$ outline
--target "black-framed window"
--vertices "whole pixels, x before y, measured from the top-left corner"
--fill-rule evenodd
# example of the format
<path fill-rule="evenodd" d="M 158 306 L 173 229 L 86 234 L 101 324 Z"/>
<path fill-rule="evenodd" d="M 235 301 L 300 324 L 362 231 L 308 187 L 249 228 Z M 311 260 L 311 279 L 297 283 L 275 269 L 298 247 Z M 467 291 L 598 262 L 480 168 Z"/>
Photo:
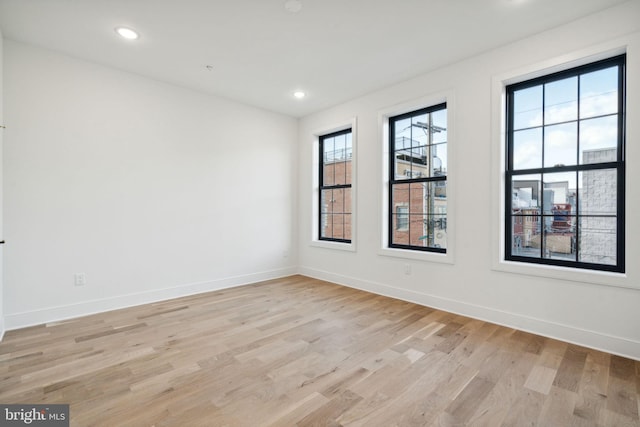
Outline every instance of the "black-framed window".
<path fill-rule="evenodd" d="M 507 137 L 505 201 L 505 259 L 514 261 L 608 271 L 625 272 L 624 240 L 625 232 L 625 163 L 624 159 L 625 117 L 625 56 L 621 55 L 568 70 L 507 86 Z"/>
<path fill-rule="evenodd" d="M 389 247 L 396 248 L 446 253 L 447 241 L 447 107 L 445 103 L 389 118 L 389 145 L 390 149 L 389 164 Z"/>
<path fill-rule="evenodd" d="M 320 160 L 319 171 L 319 239 L 339 242 L 350 243 L 352 234 L 352 156 L 353 152 L 352 129 L 347 129 L 319 137 L 319 156 Z"/>

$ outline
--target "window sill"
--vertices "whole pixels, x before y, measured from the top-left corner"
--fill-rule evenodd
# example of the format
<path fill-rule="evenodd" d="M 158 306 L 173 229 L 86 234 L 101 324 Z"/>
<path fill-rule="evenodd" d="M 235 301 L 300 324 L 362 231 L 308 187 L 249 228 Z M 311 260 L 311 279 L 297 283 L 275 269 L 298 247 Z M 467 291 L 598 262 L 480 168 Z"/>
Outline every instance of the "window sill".
<path fill-rule="evenodd" d="M 450 250 L 446 253 L 439 253 L 404 249 L 388 248 L 382 248 L 378 251 L 378 255 L 413 260 L 431 262 L 449 264 L 454 264 L 453 256 L 451 255 Z"/>
<path fill-rule="evenodd" d="M 315 247 L 336 250 L 340 250 L 344 251 L 355 252 L 356 250 L 355 244 L 353 242 L 349 243 L 328 241 L 318 240 L 314 240 L 310 242 L 310 246 Z"/>
<path fill-rule="evenodd" d="M 640 290 L 640 287 L 629 284 L 626 274 L 622 273 L 608 272 L 546 265 L 522 263 L 514 261 L 496 261 L 492 267 L 492 270 L 501 272 L 524 275 L 569 281 L 618 287 Z"/>

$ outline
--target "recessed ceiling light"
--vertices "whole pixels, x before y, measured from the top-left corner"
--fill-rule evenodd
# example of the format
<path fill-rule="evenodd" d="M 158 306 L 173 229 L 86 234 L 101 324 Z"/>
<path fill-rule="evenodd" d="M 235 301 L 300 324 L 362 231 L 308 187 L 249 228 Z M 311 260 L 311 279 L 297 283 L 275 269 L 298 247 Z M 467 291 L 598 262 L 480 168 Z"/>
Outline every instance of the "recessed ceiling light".
<path fill-rule="evenodd" d="M 297 91 L 293 93 L 293 96 L 298 99 L 301 99 L 306 97 L 306 93 L 302 91 Z"/>
<path fill-rule="evenodd" d="M 284 6 L 286 11 L 290 12 L 291 13 L 299 13 L 302 8 L 302 4 L 300 0 L 287 0 Z"/>
<path fill-rule="evenodd" d="M 126 27 L 118 27 L 114 30 L 122 37 L 130 40 L 134 40 L 139 38 L 139 34 L 136 31 Z"/>

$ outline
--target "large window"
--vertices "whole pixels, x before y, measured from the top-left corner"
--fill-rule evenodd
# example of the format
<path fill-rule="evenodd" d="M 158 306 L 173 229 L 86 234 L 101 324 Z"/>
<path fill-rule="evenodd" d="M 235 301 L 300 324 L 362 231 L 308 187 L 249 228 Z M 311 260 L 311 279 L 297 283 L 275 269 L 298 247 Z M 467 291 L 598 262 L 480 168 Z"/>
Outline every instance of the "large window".
<path fill-rule="evenodd" d="M 625 55 L 507 86 L 507 136 L 505 214 L 505 256 L 507 260 L 609 271 L 624 272 L 624 190 L 625 166 L 624 161 Z"/>
<path fill-rule="evenodd" d="M 389 180 L 389 247 L 396 248 L 418 250 L 445 253 L 447 245 L 447 114 L 446 103 L 389 118 L 390 175 Z"/>
<path fill-rule="evenodd" d="M 319 137 L 319 152 L 320 156 L 319 179 L 320 184 L 319 199 L 319 239 L 331 241 L 350 243 L 352 232 L 352 199 L 352 191 L 351 187 L 352 179 L 352 130 L 348 129 Z"/>

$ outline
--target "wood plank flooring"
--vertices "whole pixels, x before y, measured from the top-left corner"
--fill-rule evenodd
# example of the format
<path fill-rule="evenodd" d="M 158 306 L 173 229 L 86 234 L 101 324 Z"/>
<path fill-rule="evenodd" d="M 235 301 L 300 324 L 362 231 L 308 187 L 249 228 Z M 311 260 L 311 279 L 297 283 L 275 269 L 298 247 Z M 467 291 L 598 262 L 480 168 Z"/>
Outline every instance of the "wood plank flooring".
<path fill-rule="evenodd" d="M 70 403 L 71 426 L 492 426 L 640 426 L 640 362 L 452 314 L 300 276 L 293 277 L 8 332 L 0 346 L 0 403 Z"/>

